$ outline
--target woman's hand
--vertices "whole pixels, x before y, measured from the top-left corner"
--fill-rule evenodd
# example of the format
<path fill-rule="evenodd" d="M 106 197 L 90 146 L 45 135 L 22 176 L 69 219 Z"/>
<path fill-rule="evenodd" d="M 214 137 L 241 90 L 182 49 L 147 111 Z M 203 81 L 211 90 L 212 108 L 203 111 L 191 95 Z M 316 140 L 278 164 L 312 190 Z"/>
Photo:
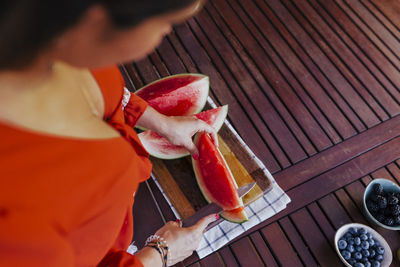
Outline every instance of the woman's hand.
<path fill-rule="evenodd" d="M 190 227 L 182 227 L 180 221 L 174 222 L 170 221 L 155 233 L 167 241 L 169 248 L 168 265 L 171 266 L 177 263 L 182 261 L 186 258 L 190 256 L 198 247 L 201 240 L 203 234 L 208 224 L 216 220 L 220 217 L 216 214 L 212 214 L 207 216 L 203 218 L 196 224 Z"/>
<path fill-rule="evenodd" d="M 154 131 L 165 137 L 173 144 L 183 146 L 196 158 L 198 155 L 198 151 L 191 138 L 198 132 L 205 132 L 209 133 L 215 145 L 218 145 L 218 139 L 215 130 L 208 124 L 194 116 L 166 116 L 158 112 L 154 109 L 148 106 L 146 110 L 138 122 L 138 125 Z"/>
<path fill-rule="evenodd" d="M 162 135 L 168 139 L 171 143 L 176 145 L 183 146 L 196 158 L 198 154 L 198 150 L 194 144 L 192 138 L 197 132 L 207 132 L 211 137 L 214 143 L 218 146 L 218 140 L 217 135 L 214 128 L 209 125 L 203 121 L 193 116 L 171 116 L 166 118 L 166 127 L 163 132 L 158 132 Z"/>

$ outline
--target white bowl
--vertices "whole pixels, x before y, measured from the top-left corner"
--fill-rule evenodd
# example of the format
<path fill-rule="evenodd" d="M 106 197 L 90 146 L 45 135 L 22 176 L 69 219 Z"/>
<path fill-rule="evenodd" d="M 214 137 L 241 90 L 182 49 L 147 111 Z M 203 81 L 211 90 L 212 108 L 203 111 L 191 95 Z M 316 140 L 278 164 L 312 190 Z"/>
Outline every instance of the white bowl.
<path fill-rule="evenodd" d="M 335 248 L 337 253 L 344 264 L 349 267 L 352 267 L 342 256 L 338 247 L 338 241 L 348 232 L 349 228 L 353 227 L 354 228 L 363 228 L 367 230 L 372 236 L 375 240 L 379 242 L 383 248 L 384 248 L 385 252 L 383 256 L 383 260 L 381 263 L 381 267 L 387 267 L 391 264 L 392 260 L 392 253 L 391 249 L 386 241 L 380 234 L 370 227 L 366 225 L 357 223 L 351 223 L 341 226 L 336 232 L 334 240 Z"/>
<path fill-rule="evenodd" d="M 378 178 L 371 181 L 366 188 L 364 192 L 363 199 L 363 209 L 365 217 L 371 222 L 374 223 L 379 226 L 390 230 L 400 230 L 400 225 L 393 226 L 389 226 L 382 223 L 377 220 L 373 216 L 369 211 L 366 205 L 366 201 L 372 193 L 372 188 L 374 184 L 378 183 L 382 185 L 384 191 L 387 192 L 400 192 L 400 188 L 398 185 L 387 179 L 382 178 Z"/>

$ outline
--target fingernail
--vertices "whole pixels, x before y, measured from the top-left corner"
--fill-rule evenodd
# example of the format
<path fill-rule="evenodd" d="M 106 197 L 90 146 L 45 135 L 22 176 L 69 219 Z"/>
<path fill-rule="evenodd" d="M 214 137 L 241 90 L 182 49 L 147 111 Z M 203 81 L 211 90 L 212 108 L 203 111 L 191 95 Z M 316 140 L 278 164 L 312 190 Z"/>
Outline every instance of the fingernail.
<path fill-rule="evenodd" d="M 174 221 L 179 223 L 181 220 L 179 219 L 177 219 Z"/>
<path fill-rule="evenodd" d="M 218 214 L 217 215 L 216 213 L 215 218 L 217 221 L 220 217 L 220 215 Z"/>
<path fill-rule="evenodd" d="M 194 154 L 193 157 L 196 161 L 197 160 L 199 159 L 199 156 L 196 154 Z"/>

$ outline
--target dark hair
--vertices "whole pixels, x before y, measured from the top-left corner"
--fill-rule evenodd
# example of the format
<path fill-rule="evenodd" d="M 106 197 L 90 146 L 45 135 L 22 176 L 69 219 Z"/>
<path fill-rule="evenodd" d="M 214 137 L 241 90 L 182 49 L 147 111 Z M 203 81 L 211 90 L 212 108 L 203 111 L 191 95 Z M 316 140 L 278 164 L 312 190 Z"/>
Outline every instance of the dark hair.
<path fill-rule="evenodd" d="M 87 9 L 93 5 L 98 4 L 103 5 L 107 11 L 115 27 L 120 28 L 133 27 L 148 18 L 156 15 L 166 13 L 183 8 L 194 2 L 196 0 L 2 0 L 0 12 L 0 69 L 17 69 L 25 67 L 31 63 L 40 51 L 52 42 L 54 38 L 64 32 L 78 21 Z"/>

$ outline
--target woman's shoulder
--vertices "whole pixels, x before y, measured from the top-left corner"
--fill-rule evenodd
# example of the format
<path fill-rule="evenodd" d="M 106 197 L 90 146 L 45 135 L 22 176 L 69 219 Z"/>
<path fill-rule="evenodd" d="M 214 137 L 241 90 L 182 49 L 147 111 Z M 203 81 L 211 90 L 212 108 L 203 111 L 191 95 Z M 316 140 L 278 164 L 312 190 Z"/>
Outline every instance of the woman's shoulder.
<path fill-rule="evenodd" d="M 118 108 L 122 100 L 125 83 L 122 75 L 120 71 L 116 65 L 94 69 L 90 69 L 90 70 L 98 85 L 103 95 L 105 106 L 104 118 L 110 117 L 114 112 L 116 108 Z"/>

